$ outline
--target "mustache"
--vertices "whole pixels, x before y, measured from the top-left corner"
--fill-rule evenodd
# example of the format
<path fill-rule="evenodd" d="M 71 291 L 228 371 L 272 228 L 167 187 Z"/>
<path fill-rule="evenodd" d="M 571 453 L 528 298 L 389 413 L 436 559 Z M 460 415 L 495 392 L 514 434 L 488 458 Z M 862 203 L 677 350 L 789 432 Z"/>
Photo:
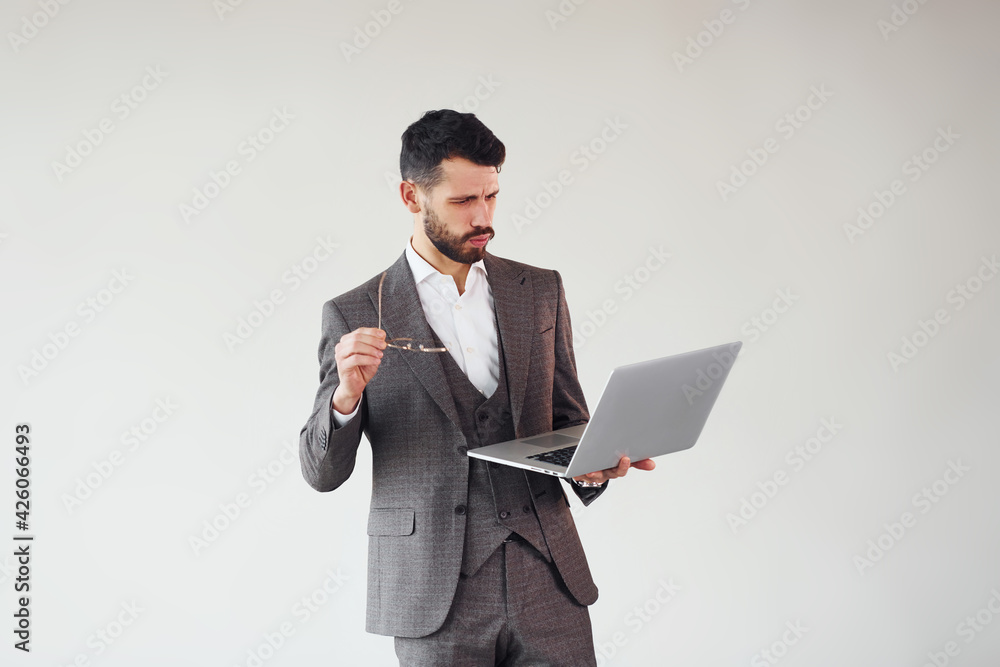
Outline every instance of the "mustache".
<path fill-rule="evenodd" d="M 489 234 L 491 240 L 495 236 L 495 232 L 493 228 L 486 228 L 480 231 L 467 235 L 463 240 L 463 242 L 470 240 L 473 238 L 479 237 L 485 234 Z"/>

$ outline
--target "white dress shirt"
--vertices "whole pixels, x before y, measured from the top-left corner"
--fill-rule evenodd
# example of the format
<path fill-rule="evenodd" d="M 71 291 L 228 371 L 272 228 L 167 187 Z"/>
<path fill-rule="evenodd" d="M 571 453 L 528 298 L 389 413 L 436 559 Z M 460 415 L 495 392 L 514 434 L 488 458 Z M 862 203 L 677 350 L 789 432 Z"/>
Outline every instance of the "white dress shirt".
<path fill-rule="evenodd" d="M 498 340 L 494 324 L 495 314 L 493 294 L 487 279 L 485 263 L 481 260 L 471 265 L 466 279 L 465 290 L 460 296 L 454 278 L 440 273 L 412 248 L 412 239 L 407 244 L 405 253 L 426 320 L 439 339 L 449 348 L 449 352 L 459 367 L 484 396 L 489 397 L 497 389 L 499 376 Z M 333 416 L 337 427 L 343 426 L 358 412 L 356 408 L 350 415 L 344 415 L 333 408 Z M 395 336 L 414 337 L 416 332 L 391 332 Z M 433 354 L 421 352 L 400 352 L 404 354 Z"/>

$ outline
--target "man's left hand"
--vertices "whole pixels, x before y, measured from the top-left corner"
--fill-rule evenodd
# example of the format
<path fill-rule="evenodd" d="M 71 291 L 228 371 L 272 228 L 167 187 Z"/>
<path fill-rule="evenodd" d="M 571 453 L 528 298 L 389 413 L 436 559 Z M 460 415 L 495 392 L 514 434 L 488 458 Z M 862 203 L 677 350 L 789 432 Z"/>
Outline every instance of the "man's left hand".
<path fill-rule="evenodd" d="M 602 484 L 608 480 L 625 476 L 629 469 L 633 467 L 642 470 L 649 471 L 655 469 L 655 462 L 651 459 L 645 459 L 632 463 L 627 455 L 620 458 L 617 468 L 611 468 L 574 477 L 574 480 L 581 482 L 588 482 Z"/>

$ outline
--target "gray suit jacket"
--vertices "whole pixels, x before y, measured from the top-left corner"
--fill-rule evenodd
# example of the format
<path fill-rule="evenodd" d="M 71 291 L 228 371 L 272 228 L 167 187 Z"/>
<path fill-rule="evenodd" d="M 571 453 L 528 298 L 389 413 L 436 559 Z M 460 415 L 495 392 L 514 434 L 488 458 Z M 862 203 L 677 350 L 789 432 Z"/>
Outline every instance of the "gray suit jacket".
<path fill-rule="evenodd" d="M 377 327 L 377 277 L 325 304 L 319 353 L 320 381 L 313 412 L 300 434 L 300 459 L 304 477 L 315 490 L 328 491 L 338 488 L 352 473 L 362 432 L 368 437 L 373 453 L 372 495 L 368 526 L 369 544 L 367 630 L 373 633 L 406 637 L 422 637 L 437 630 L 445 620 L 457 587 L 464 545 L 469 466 L 465 439 L 439 355 L 387 348 L 378 372 L 366 388 L 357 415 L 342 428 L 335 428 L 330 405 L 338 382 L 334 347 L 343 335 L 359 327 Z M 587 422 L 589 415 L 577 377 L 569 315 L 559 273 L 488 255 L 485 260 L 505 356 L 512 414 L 517 438 Z M 559 479 L 527 471 L 527 478 L 551 555 L 572 596 L 583 605 L 593 604 L 598 595 Z M 382 326 L 389 337 L 434 338 L 420 304 L 405 252 L 388 270 L 383 287 Z M 604 490 L 572 487 L 587 505 Z"/>

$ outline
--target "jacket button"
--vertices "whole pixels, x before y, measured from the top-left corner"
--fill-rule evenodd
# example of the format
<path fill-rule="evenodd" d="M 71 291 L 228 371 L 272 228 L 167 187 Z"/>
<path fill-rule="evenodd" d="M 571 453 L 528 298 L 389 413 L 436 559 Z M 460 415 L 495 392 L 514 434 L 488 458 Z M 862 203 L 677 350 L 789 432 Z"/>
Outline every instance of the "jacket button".
<path fill-rule="evenodd" d="M 481 421 L 485 421 L 489 418 L 487 414 L 482 414 L 482 412 L 479 416 L 479 420 Z"/>
<path fill-rule="evenodd" d="M 458 453 L 465 455 L 468 451 L 468 447 L 466 446 L 459 446 L 457 449 Z"/>
<path fill-rule="evenodd" d="M 500 464 L 499 463 L 494 461 L 495 462 L 490 462 L 490 466 L 493 468 L 499 468 L 500 466 Z"/>
<path fill-rule="evenodd" d="M 523 512 L 526 513 L 530 513 L 531 511 L 530 507 L 526 505 L 526 506 L 523 507 Z"/>
<path fill-rule="evenodd" d="M 459 505 L 455 507 L 455 513 L 458 515 L 465 515 L 466 513 L 466 506 L 464 505 Z"/>
<path fill-rule="evenodd" d="M 510 515 L 510 513 L 506 511 L 502 511 L 499 515 L 501 519 L 507 519 Z"/>

